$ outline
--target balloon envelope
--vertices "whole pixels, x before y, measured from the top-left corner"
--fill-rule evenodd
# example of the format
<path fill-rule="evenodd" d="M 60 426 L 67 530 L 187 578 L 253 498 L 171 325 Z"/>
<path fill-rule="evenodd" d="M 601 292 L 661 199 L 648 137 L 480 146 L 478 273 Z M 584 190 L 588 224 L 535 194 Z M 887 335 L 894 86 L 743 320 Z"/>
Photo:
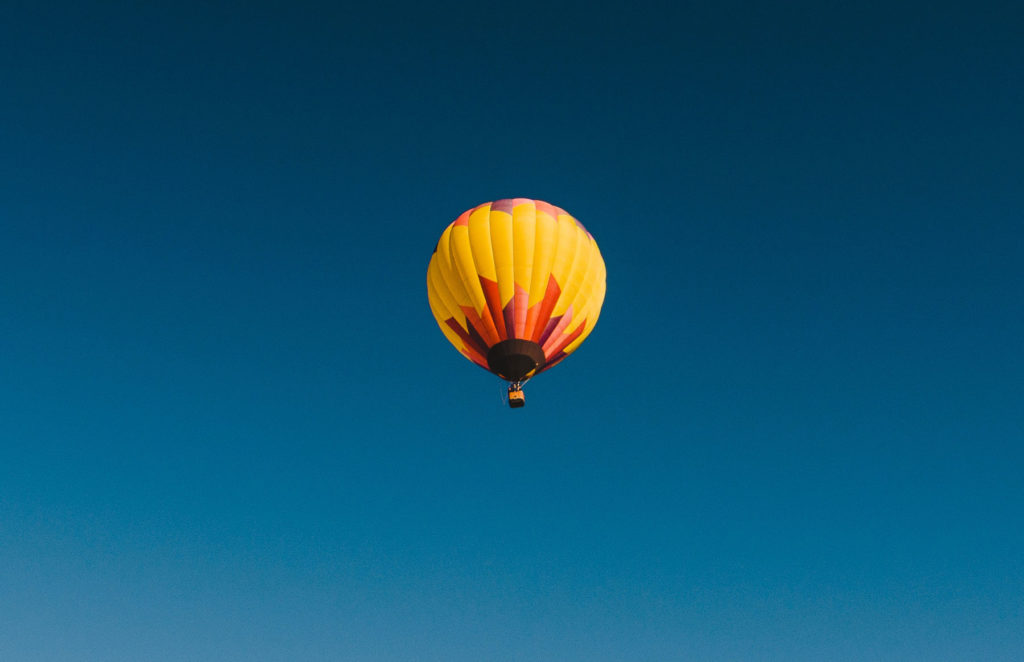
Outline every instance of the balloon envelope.
<path fill-rule="evenodd" d="M 592 330 L 598 318 L 605 293 L 605 266 L 595 240 L 582 224 L 565 211 L 546 202 L 517 198 L 484 203 L 459 215 L 444 231 L 427 268 L 428 299 L 434 316 L 447 339 L 471 361 L 509 381 L 521 381 L 557 364 L 579 346 Z"/>

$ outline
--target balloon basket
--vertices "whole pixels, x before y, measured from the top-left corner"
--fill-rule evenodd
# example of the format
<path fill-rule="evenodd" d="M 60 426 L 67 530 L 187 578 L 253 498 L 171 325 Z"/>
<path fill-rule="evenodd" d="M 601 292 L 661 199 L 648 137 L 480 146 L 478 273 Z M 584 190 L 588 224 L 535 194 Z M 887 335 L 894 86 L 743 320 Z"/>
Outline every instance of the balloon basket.
<path fill-rule="evenodd" d="M 508 389 L 508 403 L 510 408 L 522 408 L 525 404 L 525 396 L 521 386 L 515 385 L 510 385 Z"/>

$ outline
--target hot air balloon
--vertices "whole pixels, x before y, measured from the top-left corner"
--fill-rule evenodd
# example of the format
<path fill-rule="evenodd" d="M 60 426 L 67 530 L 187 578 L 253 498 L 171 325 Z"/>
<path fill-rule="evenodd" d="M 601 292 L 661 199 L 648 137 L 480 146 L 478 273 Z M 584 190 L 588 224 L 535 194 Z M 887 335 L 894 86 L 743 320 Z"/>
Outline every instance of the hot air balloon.
<path fill-rule="evenodd" d="M 445 229 L 430 260 L 427 273 L 427 289 L 430 308 L 444 335 L 467 359 L 508 381 L 509 405 L 514 408 L 525 405 L 522 387 L 527 380 L 559 363 L 582 343 L 597 322 L 606 289 L 606 268 L 594 238 L 581 223 L 561 208 L 538 200 L 516 198 L 484 203 L 461 214 Z"/>

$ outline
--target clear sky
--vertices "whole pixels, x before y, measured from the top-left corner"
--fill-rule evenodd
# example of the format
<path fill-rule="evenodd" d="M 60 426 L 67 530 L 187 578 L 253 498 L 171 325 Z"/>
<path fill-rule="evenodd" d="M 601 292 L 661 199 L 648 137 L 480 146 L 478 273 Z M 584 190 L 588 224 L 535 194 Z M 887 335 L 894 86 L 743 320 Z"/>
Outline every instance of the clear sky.
<path fill-rule="evenodd" d="M 653 3 L 603 9 L 596 3 L 45 3 L 9 2 L 0 10 L 0 660 L 15 662 L 242 660 L 439 661 L 1020 661 L 1024 656 L 1024 52 L 1020 3 Z M 502 382 L 463 359 L 440 334 L 426 303 L 425 269 L 441 230 L 462 211 L 490 199 L 536 197 L 570 210 L 596 237 L 608 266 L 608 294 L 598 327 L 577 353 L 527 386 L 527 407 L 512 412 L 502 402 Z"/>

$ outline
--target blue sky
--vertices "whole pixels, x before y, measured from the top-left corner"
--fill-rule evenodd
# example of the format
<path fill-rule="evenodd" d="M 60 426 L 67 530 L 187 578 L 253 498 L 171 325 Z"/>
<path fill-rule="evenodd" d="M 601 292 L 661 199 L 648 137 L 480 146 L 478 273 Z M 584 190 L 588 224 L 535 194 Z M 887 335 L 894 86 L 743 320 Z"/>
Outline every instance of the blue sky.
<path fill-rule="evenodd" d="M 679 3 L 598 11 L 593 5 L 389 4 L 359 6 L 82 3 L 6 6 L 0 26 L 0 658 L 17 661 L 166 660 L 588 660 L 1019 660 L 1024 653 L 1024 387 L 1024 229 L 1024 69 L 1015 2 L 962 6 L 916 3 Z M 526 409 L 503 406 L 501 382 L 458 356 L 438 330 L 426 304 L 425 268 L 441 230 L 463 209 L 513 195 L 543 199 L 573 212 L 597 238 L 608 267 L 608 295 L 599 325 L 577 354 L 529 384 Z"/>

